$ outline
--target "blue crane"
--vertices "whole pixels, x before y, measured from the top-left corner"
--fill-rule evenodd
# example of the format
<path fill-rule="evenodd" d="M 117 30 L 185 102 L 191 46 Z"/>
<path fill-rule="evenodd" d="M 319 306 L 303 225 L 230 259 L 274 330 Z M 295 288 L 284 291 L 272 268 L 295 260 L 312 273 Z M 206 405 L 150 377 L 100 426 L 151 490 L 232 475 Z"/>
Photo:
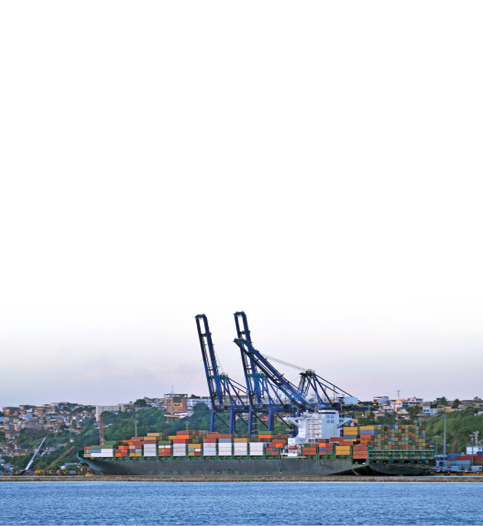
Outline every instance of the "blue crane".
<path fill-rule="evenodd" d="M 249 424 L 252 413 L 245 388 L 240 384 L 229 378 L 227 374 L 221 372 L 215 352 L 211 334 L 207 318 L 203 313 L 195 317 L 196 321 L 201 350 L 212 406 L 211 410 L 210 431 L 214 431 L 215 419 L 217 418 L 226 425 L 219 413 L 230 413 L 229 428 L 229 433 L 236 433 L 236 421 L 237 417 L 241 418 L 245 423 Z M 249 415 L 247 423 L 245 415 Z"/>
<path fill-rule="evenodd" d="M 283 419 L 284 415 L 294 416 L 298 411 L 294 407 L 293 399 L 298 400 L 299 404 L 304 404 L 296 391 L 296 387 L 283 377 L 259 352 L 254 349 L 246 315 L 243 311 L 234 313 L 237 336 L 235 342 L 240 349 L 246 384 L 251 408 L 254 415 L 252 421 L 256 424 L 257 420 L 261 420 L 259 415 L 268 416 L 268 431 L 274 431 L 274 418 L 276 414 L 287 426 L 291 425 Z"/>
<path fill-rule="evenodd" d="M 308 369 L 300 373 L 299 391 L 306 396 L 308 395 L 309 389 L 312 389 L 314 396 L 313 404 L 320 408 L 332 407 L 338 410 L 341 410 L 341 405 L 338 400 L 342 393 L 351 398 L 355 398 L 352 395 L 316 374 L 314 370 Z M 332 402 L 329 392 L 332 391 Z"/>
<path fill-rule="evenodd" d="M 290 416 L 299 415 L 303 411 L 316 411 L 323 408 L 332 408 L 340 410 L 341 406 L 337 398 L 341 392 L 351 397 L 351 395 L 319 376 L 312 370 L 302 368 L 262 354 L 253 347 L 251 336 L 246 315 L 243 311 L 234 313 L 237 336 L 235 341 L 241 352 L 242 361 L 250 403 L 253 412 L 258 413 L 268 414 L 268 429 L 273 431 L 275 414 L 288 425 L 282 416 L 286 415 Z M 299 385 L 295 385 L 287 379 L 270 363 L 269 359 L 301 370 Z M 335 400 L 331 400 L 328 391 L 332 391 Z M 308 399 L 309 390 L 313 391 L 313 395 Z"/>

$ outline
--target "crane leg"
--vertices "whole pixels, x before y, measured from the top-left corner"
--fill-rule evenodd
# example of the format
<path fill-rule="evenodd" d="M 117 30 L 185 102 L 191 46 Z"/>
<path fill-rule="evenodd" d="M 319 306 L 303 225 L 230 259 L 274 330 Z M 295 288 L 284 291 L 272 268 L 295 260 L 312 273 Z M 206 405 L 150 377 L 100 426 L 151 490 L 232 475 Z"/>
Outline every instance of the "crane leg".
<path fill-rule="evenodd" d="M 272 408 L 269 408 L 268 425 L 268 431 L 274 431 L 274 412 Z"/>
<path fill-rule="evenodd" d="M 249 408 L 248 429 L 248 435 L 252 435 L 256 433 L 256 413 L 254 412 L 252 407 Z"/>

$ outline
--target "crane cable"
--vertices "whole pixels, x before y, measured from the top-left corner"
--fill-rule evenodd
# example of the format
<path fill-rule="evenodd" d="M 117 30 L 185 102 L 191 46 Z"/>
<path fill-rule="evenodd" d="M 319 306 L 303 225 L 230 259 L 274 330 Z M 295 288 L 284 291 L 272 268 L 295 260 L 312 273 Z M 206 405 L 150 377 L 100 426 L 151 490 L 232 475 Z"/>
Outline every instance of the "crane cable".
<path fill-rule="evenodd" d="M 263 354 L 262 355 L 263 357 L 268 359 L 293 368 L 305 372 L 309 370 L 311 369 L 309 369 L 295 365 L 285 361 Z"/>

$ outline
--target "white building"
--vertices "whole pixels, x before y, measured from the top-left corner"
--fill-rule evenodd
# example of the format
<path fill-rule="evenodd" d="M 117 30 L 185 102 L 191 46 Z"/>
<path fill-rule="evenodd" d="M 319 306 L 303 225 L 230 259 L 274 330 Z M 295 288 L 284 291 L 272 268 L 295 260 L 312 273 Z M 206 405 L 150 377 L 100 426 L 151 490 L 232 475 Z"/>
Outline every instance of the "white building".
<path fill-rule="evenodd" d="M 206 397 L 207 398 L 187 398 L 186 401 L 186 405 L 187 411 L 193 411 L 195 406 L 199 403 L 201 403 L 205 405 L 210 409 L 212 408 L 212 404 L 211 399 Z"/>
<path fill-rule="evenodd" d="M 104 412 L 110 412 L 117 413 L 120 409 L 119 405 L 115 405 L 109 406 L 105 405 L 107 406 L 96 406 L 96 410 L 95 414 L 96 418 L 96 421 L 99 421 L 99 416 Z"/>

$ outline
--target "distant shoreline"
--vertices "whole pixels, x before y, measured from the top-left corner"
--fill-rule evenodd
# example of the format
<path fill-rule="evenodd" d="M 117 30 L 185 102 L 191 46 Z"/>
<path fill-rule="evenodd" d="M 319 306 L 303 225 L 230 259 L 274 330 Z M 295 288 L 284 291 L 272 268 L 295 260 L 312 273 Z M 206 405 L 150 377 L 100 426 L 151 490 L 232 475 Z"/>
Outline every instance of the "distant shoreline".
<path fill-rule="evenodd" d="M 351 476 L 311 477 L 287 477 L 251 476 L 140 476 L 117 476 L 104 476 L 0 476 L 0 482 L 404 482 L 483 482 L 483 476 L 435 476 L 407 477 L 401 476 L 391 477 Z"/>

